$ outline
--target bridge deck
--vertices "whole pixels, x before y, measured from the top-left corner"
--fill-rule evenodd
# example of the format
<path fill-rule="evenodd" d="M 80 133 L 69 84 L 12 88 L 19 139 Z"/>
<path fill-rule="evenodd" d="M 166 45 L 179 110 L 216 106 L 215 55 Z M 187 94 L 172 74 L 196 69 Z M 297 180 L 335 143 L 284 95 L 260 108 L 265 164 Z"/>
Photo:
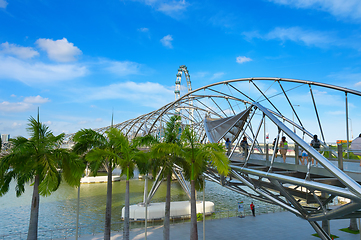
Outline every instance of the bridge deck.
<path fill-rule="evenodd" d="M 296 173 L 301 177 L 306 174 L 307 174 L 308 170 L 306 165 L 302 165 L 295 157 L 294 152 L 292 152 L 287 155 L 285 164 L 280 154 L 275 160 L 273 167 L 274 171 L 276 171 L 281 175 L 283 170 L 285 175 L 296 175 Z M 248 162 L 248 167 L 260 170 L 268 171 L 269 166 L 271 165 L 271 160 L 272 156 L 270 153 L 268 156 L 268 161 L 266 154 L 256 153 L 252 153 L 250 158 Z M 357 182 L 361 182 L 361 168 L 359 160 L 347 159 L 343 159 L 343 171 Z M 316 178 L 320 181 L 324 181 L 334 179 L 330 172 L 325 169 L 318 163 L 316 167 L 312 165 L 310 172 L 311 174 L 311 178 Z M 243 154 L 239 152 L 235 152 L 230 159 L 233 165 L 243 166 L 245 162 L 245 158 Z M 337 159 L 329 159 L 329 161 L 337 167 L 338 167 L 338 163 Z M 328 184 L 336 185 L 331 183 L 336 181 L 328 181 Z"/>

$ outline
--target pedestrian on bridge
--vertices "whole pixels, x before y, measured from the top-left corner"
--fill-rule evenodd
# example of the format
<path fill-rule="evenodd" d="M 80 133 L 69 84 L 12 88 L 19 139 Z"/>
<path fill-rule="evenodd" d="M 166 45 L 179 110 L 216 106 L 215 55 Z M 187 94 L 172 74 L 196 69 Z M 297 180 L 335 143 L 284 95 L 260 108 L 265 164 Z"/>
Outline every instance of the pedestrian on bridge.
<path fill-rule="evenodd" d="M 310 144 L 310 146 L 311 146 L 316 150 L 319 152 L 320 152 L 321 143 L 320 140 L 319 140 L 317 135 L 314 135 L 312 140 Z M 312 165 L 317 166 L 317 160 L 315 165 L 314 160 L 314 159 L 312 156 Z"/>
<path fill-rule="evenodd" d="M 229 138 L 227 138 L 225 144 L 227 151 L 227 155 L 229 155 L 231 151 L 231 144 L 232 144 Z"/>
<path fill-rule="evenodd" d="M 275 149 L 274 152 L 275 150 L 275 158 L 277 158 L 278 148 L 276 145 L 276 149 L 275 147 L 277 138 L 274 138 L 273 145 L 273 149 Z"/>
<path fill-rule="evenodd" d="M 303 148 L 302 155 L 302 162 L 301 160 L 302 164 L 303 166 L 306 162 L 306 160 L 308 164 L 308 154 Z"/>
<path fill-rule="evenodd" d="M 287 143 L 286 138 L 287 137 L 283 136 L 281 141 L 279 145 L 280 151 L 280 153 L 284 161 L 285 164 L 286 162 L 286 157 L 288 146 L 288 141 Z"/>
<path fill-rule="evenodd" d="M 248 137 L 244 136 L 240 144 L 241 147 L 244 153 L 245 159 L 248 155 L 248 145 L 247 138 Z"/>

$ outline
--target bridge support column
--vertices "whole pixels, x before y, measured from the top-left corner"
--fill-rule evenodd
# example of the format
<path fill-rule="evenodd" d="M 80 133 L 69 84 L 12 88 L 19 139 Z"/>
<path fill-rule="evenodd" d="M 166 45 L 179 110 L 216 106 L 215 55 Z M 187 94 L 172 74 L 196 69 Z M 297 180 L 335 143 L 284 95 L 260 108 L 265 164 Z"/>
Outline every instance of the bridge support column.
<path fill-rule="evenodd" d="M 328 220 L 322 220 L 322 228 L 330 237 L 330 221 Z M 321 192 L 321 197 L 328 198 L 329 196 L 330 195 L 324 192 Z M 323 207 L 325 207 L 326 210 L 327 208 L 327 204 Z"/>
<path fill-rule="evenodd" d="M 316 221 L 309 221 L 309 222 L 311 225 L 315 230 L 319 236 L 322 240 L 332 240 L 330 236 L 323 230 Z"/>
<path fill-rule="evenodd" d="M 269 162 L 269 146 L 268 142 L 265 146 L 266 158 L 266 162 Z M 267 163 L 266 165 L 268 165 Z"/>
<path fill-rule="evenodd" d="M 295 142 L 295 150 L 294 148 L 295 156 L 295 165 L 299 165 L 299 147 Z"/>
<path fill-rule="evenodd" d="M 343 155 L 342 144 L 338 144 L 338 168 L 341 170 L 343 170 Z"/>

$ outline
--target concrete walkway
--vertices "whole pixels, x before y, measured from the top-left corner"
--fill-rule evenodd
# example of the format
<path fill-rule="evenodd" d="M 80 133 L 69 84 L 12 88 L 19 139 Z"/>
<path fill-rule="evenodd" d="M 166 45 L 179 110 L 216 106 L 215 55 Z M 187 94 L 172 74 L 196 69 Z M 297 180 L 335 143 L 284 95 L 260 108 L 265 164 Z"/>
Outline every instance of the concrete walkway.
<path fill-rule="evenodd" d="M 232 239 L 241 239 L 264 240 L 272 239 L 297 240 L 314 240 L 321 239 L 310 235 L 316 233 L 308 222 L 288 212 L 266 214 L 255 216 L 257 217 L 248 216 L 244 218 L 238 218 L 236 217 L 206 221 L 206 240 Z M 341 228 L 345 228 L 349 226 L 349 220 L 332 220 L 330 223 L 331 229 L 331 233 L 343 239 L 352 240 L 360 240 L 360 235 L 347 233 L 339 230 Z M 170 226 L 170 239 L 175 240 L 180 240 L 189 239 L 190 227 L 190 223 L 179 223 Z M 163 239 L 163 226 L 148 228 L 148 240 L 156 240 Z M 144 239 L 144 228 L 130 230 L 130 239 L 135 240 Z M 103 239 L 103 234 L 95 234 L 97 235 L 82 236 L 77 239 L 81 240 L 98 240 Z M 199 240 L 203 240 L 203 223 L 199 221 L 198 226 Z M 122 232 L 113 232 L 111 239 L 122 239 Z M 74 237 L 69 239 L 75 239 Z"/>

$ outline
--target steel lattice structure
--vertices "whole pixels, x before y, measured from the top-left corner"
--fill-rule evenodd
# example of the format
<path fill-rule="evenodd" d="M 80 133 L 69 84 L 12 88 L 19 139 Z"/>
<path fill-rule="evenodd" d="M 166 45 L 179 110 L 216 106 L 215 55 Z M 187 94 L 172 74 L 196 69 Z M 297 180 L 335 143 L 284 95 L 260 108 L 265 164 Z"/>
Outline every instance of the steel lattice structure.
<path fill-rule="evenodd" d="M 161 137 L 161 130 L 172 115 L 180 114 L 182 121 L 182 126 L 191 125 L 202 143 L 209 142 L 221 142 L 228 138 L 232 141 L 232 146 L 227 153 L 232 164 L 230 176 L 220 176 L 215 169 L 209 168 L 204 175 L 208 180 L 216 182 L 231 190 L 252 198 L 278 205 L 309 222 L 323 239 L 331 239 L 316 221 L 340 218 L 361 217 L 358 211 L 361 207 L 361 187 L 358 183 L 361 179 L 360 174 L 341 170 L 330 160 L 308 145 L 314 134 L 320 134 L 320 140 L 325 150 L 328 146 L 326 140 L 331 131 L 337 135 L 339 132 L 349 140 L 349 128 L 348 121 L 350 114 L 349 101 L 356 103 L 351 106 L 356 106 L 360 102 L 361 92 L 346 88 L 323 83 L 303 80 L 279 78 L 244 78 L 219 82 L 196 89 L 184 95 L 156 110 L 113 126 L 121 130 L 129 139 L 147 134 L 153 134 Z M 289 141 L 294 143 L 296 152 L 293 163 L 280 161 L 276 157 L 276 147 L 269 153 L 268 145 L 265 145 L 267 132 L 270 132 L 276 136 L 276 146 L 279 140 L 281 136 L 286 136 Z M 312 166 L 310 161 L 307 166 L 299 165 L 297 157 L 297 150 L 304 149 L 321 166 L 317 167 Z M 242 136 L 247 136 L 251 146 L 248 154 L 242 155 L 239 149 L 239 144 Z M 331 210 L 328 205 L 334 198 L 339 196 L 350 199 L 350 203 L 344 204 Z M 174 172 L 185 191 L 190 192 L 184 179 L 180 168 L 175 165 Z M 143 202 L 149 202 L 162 181 L 158 176 L 151 191 Z M 342 118 L 328 116 L 327 109 L 341 109 L 345 112 Z M 71 145 L 72 134 L 67 134 L 65 145 Z M 96 130 L 102 134 L 112 126 L 108 126 Z M 332 150 L 329 157 L 337 157 L 337 152 Z M 296 111 L 301 101 L 303 110 Z M 341 119 L 346 120 L 340 125 Z M 314 120 L 310 121 L 311 116 Z"/>

